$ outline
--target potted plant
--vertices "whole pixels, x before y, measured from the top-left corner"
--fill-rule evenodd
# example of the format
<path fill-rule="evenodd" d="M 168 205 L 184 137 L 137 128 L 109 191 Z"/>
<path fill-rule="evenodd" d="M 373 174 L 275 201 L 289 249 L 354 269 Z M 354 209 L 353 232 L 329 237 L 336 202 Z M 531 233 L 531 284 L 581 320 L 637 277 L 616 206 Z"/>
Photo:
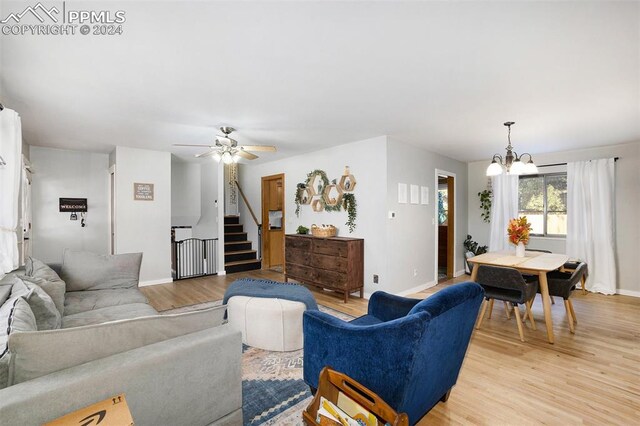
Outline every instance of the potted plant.
<path fill-rule="evenodd" d="M 299 234 L 308 234 L 309 230 L 310 229 L 304 226 L 301 225 L 297 228 L 296 233 Z"/>
<path fill-rule="evenodd" d="M 488 248 L 486 245 L 482 246 L 479 246 L 479 243 L 474 241 L 471 235 L 467 235 L 467 236 L 463 244 L 465 249 L 465 272 L 469 274 L 471 271 L 471 269 L 467 259 L 471 257 L 479 255 L 487 252 Z"/>

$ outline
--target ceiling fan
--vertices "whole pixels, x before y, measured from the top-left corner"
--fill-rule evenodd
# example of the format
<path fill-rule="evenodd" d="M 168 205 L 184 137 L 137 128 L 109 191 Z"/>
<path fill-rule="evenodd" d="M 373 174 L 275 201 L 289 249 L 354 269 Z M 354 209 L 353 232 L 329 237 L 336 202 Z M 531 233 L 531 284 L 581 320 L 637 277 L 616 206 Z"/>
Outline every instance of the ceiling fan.
<path fill-rule="evenodd" d="M 238 142 L 230 137 L 230 134 L 236 130 L 232 127 L 228 126 L 223 126 L 219 128 L 223 135 L 217 135 L 215 145 L 174 144 L 174 146 L 199 147 L 207 147 L 211 149 L 204 153 L 195 155 L 195 157 L 200 158 L 213 157 L 217 162 L 221 161 L 226 164 L 237 163 L 241 157 L 250 161 L 259 157 L 248 151 L 263 152 L 276 152 L 276 146 L 252 145 L 238 145 Z"/>

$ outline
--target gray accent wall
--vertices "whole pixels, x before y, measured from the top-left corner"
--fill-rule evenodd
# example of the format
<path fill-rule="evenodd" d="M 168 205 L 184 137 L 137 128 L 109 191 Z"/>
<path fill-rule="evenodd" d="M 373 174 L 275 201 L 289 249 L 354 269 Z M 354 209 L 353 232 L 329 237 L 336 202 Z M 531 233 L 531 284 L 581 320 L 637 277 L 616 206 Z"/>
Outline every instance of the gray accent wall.
<path fill-rule="evenodd" d="M 116 172 L 116 222 L 115 243 L 116 253 L 144 252 L 140 277 L 141 285 L 154 284 L 171 281 L 171 249 L 170 242 L 171 220 L 171 153 L 116 146 L 115 158 Z M 133 200 L 133 183 L 154 183 L 154 201 Z"/>
<path fill-rule="evenodd" d="M 30 157 L 34 170 L 32 188 L 32 240 L 33 256 L 45 262 L 61 262 L 64 247 L 78 250 L 84 250 L 107 255 L 109 248 L 108 209 L 108 178 L 109 154 L 64 150 L 30 146 Z M 77 221 L 70 221 L 70 213 L 59 213 L 59 197 L 87 198 L 88 210 L 86 217 L 86 227 L 81 227 L 79 214 Z"/>
<path fill-rule="evenodd" d="M 364 238 L 365 265 L 364 274 L 365 292 L 370 293 L 376 290 L 383 290 L 394 292 L 397 284 L 389 278 L 387 268 L 386 223 L 387 163 L 386 156 L 387 151 L 386 136 L 354 142 L 280 160 L 259 164 L 240 165 L 239 175 L 240 183 L 256 214 L 261 215 L 261 177 L 281 173 L 285 173 L 285 230 L 286 234 L 295 233 L 299 224 L 310 228 L 312 224 L 333 224 L 339 228 L 338 236 Z M 357 226 L 354 232 L 350 233 L 345 223 L 347 219 L 347 212 L 313 212 L 310 205 L 301 206 L 299 218 L 295 214 L 295 193 L 297 183 L 306 181 L 308 172 L 317 169 L 324 170 L 330 180 L 341 177 L 346 165 L 350 166 L 351 171 L 358 182 L 354 192 L 357 203 Z M 244 202 L 239 200 L 241 220 L 249 234 L 249 239 L 253 241 L 253 248 L 257 249 L 257 231 Z M 373 274 L 379 274 L 380 284 L 373 284 Z"/>
<path fill-rule="evenodd" d="M 464 271 L 462 243 L 467 235 L 467 164 L 393 139 L 389 137 L 387 151 L 387 210 L 395 212 L 396 218 L 387 220 L 387 241 L 385 249 L 389 272 L 389 279 L 393 281 L 393 292 L 406 294 L 418 291 L 437 284 L 436 256 L 437 252 L 436 209 L 437 190 L 436 169 L 455 174 L 455 260 L 454 271 L 456 275 Z M 406 183 L 409 189 L 411 184 L 429 187 L 429 204 L 398 204 L 398 183 Z"/>

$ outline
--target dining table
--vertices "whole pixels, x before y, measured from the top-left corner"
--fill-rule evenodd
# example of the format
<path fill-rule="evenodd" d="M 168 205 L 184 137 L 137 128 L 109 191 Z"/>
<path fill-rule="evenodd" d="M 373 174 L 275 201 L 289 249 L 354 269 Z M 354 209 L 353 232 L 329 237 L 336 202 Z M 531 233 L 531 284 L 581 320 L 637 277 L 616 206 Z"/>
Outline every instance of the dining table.
<path fill-rule="evenodd" d="M 553 325 L 551 311 L 551 303 L 548 286 L 547 273 L 562 268 L 569 258 L 567 255 L 561 254 L 532 251 L 526 251 L 524 257 L 517 257 L 513 251 L 505 250 L 501 251 L 488 252 L 468 259 L 468 262 L 473 265 L 471 276 L 471 280 L 476 281 L 479 266 L 484 265 L 514 268 L 524 274 L 537 275 L 539 278 L 539 286 L 542 299 L 547 336 L 549 343 L 553 344 L 554 340 Z"/>

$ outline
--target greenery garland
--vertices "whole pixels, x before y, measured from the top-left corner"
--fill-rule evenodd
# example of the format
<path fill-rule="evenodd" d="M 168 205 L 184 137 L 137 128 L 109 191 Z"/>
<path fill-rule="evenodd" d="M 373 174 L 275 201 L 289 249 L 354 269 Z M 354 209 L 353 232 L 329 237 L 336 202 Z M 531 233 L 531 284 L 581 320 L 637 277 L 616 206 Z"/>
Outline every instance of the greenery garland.
<path fill-rule="evenodd" d="M 349 228 L 349 232 L 352 233 L 356 227 L 357 209 L 357 205 L 354 193 L 344 193 L 342 202 L 332 206 L 327 204 L 323 195 L 325 188 L 331 184 L 324 170 L 317 169 L 307 173 L 307 178 L 305 183 L 298 183 L 295 198 L 296 209 L 295 213 L 298 218 L 304 190 L 310 187 L 311 183 L 315 176 L 319 176 L 322 183 L 319 188 L 313 188 L 316 192 L 322 205 L 324 210 L 330 212 L 337 212 L 343 209 L 347 211 L 348 217 L 346 224 Z"/>
<path fill-rule="evenodd" d="M 343 195 L 343 202 L 344 208 L 348 214 L 348 219 L 345 224 L 349 227 L 349 232 L 352 233 L 356 226 L 355 221 L 357 217 L 357 205 L 355 195 L 351 193 L 347 193 Z"/>

